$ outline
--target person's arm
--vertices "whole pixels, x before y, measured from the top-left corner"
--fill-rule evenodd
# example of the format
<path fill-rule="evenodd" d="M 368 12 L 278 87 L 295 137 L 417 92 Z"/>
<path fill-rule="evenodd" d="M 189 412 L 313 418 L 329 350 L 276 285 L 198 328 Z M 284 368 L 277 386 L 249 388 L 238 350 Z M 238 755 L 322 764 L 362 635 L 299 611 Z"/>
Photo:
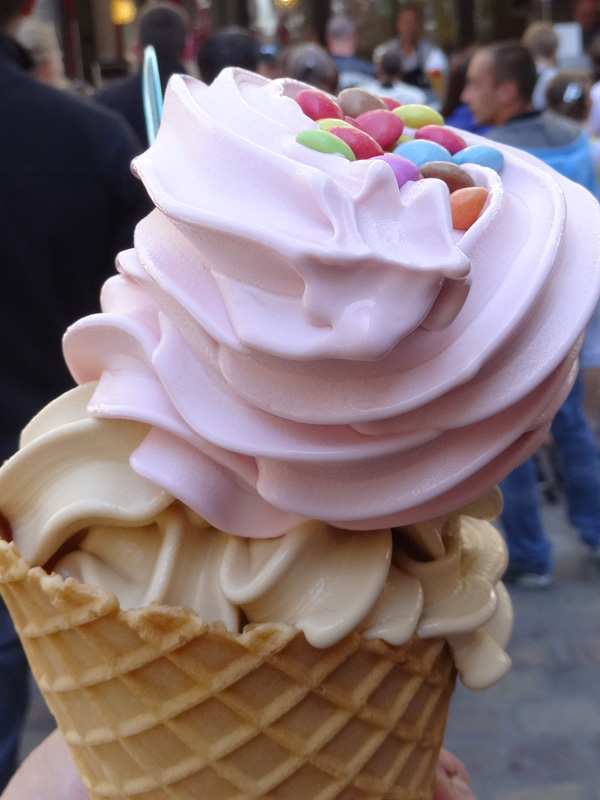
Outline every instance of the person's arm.
<path fill-rule="evenodd" d="M 78 774 L 70 752 L 62 735 L 56 730 L 37 748 L 30 754 L 17 771 L 2 796 L 1 800 L 90 800 Z M 458 759 L 446 750 L 442 750 L 438 761 L 436 782 L 434 787 L 433 800 L 477 800 L 470 788 L 468 775 L 465 767 Z"/>

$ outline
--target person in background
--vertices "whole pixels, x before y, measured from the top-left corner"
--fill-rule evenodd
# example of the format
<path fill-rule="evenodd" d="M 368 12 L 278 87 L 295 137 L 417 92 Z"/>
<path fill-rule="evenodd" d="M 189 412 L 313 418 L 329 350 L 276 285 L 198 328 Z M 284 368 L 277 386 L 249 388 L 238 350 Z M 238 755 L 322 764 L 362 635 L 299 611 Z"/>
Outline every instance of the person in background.
<path fill-rule="evenodd" d="M 310 42 L 289 47 L 284 54 L 282 65 L 283 75 L 306 83 L 330 94 L 336 94 L 338 89 L 338 71 L 334 61 L 326 49 L 315 43 Z"/>
<path fill-rule="evenodd" d="M 2 800 L 90 800 L 79 776 L 69 750 L 61 734 L 56 730 L 27 758 L 2 796 Z M 442 749 L 438 762 L 432 800 L 477 800 L 471 789 L 468 772 L 462 762 L 447 750 Z"/>
<path fill-rule="evenodd" d="M 240 67 L 254 72 L 258 72 L 261 59 L 260 45 L 256 38 L 247 31 L 241 28 L 232 27 L 218 32 L 209 36 L 203 43 L 197 53 L 197 64 L 201 80 L 208 84 L 212 83 L 223 68 L 230 67 Z"/>
<path fill-rule="evenodd" d="M 576 123 L 546 111 L 533 109 L 532 96 L 537 80 L 537 71 L 531 54 L 521 43 L 508 41 L 482 48 L 473 55 L 467 71 L 467 80 L 462 98 L 469 106 L 477 122 L 493 126 L 487 134 L 488 138 L 523 149 L 545 162 L 562 174 L 580 184 L 597 196 L 597 188 L 587 133 Z"/>
<path fill-rule="evenodd" d="M 448 60 L 442 50 L 434 44 L 422 38 L 423 20 L 421 5 L 414 3 L 405 3 L 398 12 L 396 23 L 397 37 L 376 47 L 373 53 L 373 61 L 376 65 L 387 50 L 392 49 L 400 54 L 402 74 L 404 82 L 428 91 L 436 90 L 438 86 L 432 86 L 432 78 L 438 83 L 448 69 Z"/>
<path fill-rule="evenodd" d="M 0 147 L 5 156 L 0 161 L 0 369 L 2 388 L 0 395 L 0 464 L 17 450 L 20 431 L 43 406 L 74 385 L 62 356 L 61 340 L 65 329 L 79 318 L 99 310 L 99 292 L 103 281 L 113 273 L 115 254 L 133 244 L 133 227 L 151 208 L 144 187 L 130 172 L 130 163 L 140 146 L 130 128 L 116 115 L 35 79 L 31 74 L 32 61 L 14 37 L 21 21 L 25 0 L 0 0 Z M 26 713 L 28 670 L 19 642 L 4 605 L 0 602 L 0 792 L 16 766 L 19 734 Z"/>
<path fill-rule="evenodd" d="M 483 135 L 489 130 L 490 125 L 478 125 L 468 105 L 460 99 L 465 86 L 468 67 L 472 56 L 476 48 L 470 47 L 458 53 L 451 59 L 443 93 L 442 103 L 439 110 L 444 119 L 446 124 L 470 132 Z"/>
<path fill-rule="evenodd" d="M 537 71 L 531 53 L 519 42 L 503 42 L 480 49 L 473 55 L 467 73 L 467 83 L 462 95 L 479 123 L 493 126 L 486 136 L 492 140 L 520 148 L 536 156 L 567 177 L 579 182 L 595 194 L 595 179 L 588 140 L 580 125 L 550 112 L 533 110 L 532 97 L 537 80 Z M 551 432 L 556 446 L 569 518 L 589 548 L 592 559 L 600 565 L 600 454 L 583 409 L 584 384 L 581 370 L 568 396 L 552 421 Z M 509 552 L 509 568 L 504 578 L 530 588 L 540 588 L 550 585 L 553 575 L 552 547 L 543 529 L 540 509 L 541 501 L 534 461 L 531 457 L 499 483 L 504 496 L 504 507 L 501 518 Z"/>
<path fill-rule="evenodd" d="M 573 120 L 583 127 L 588 119 L 591 108 L 590 92 L 592 84 L 592 76 L 588 71 L 579 69 L 567 69 L 557 71 L 549 82 L 546 88 L 546 107 L 556 114 Z"/>
<path fill-rule="evenodd" d="M 530 51 L 535 63 L 538 76 L 532 99 L 533 106 L 536 110 L 546 108 L 546 89 L 548 84 L 558 71 L 557 62 L 557 54 L 559 43 L 558 37 L 551 23 L 539 21 L 530 24 L 525 31 L 521 39 L 522 44 Z"/>
<path fill-rule="evenodd" d="M 336 65 L 339 75 L 338 86 L 340 90 L 351 87 L 362 86 L 366 82 L 372 82 L 375 78 L 375 68 L 372 62 L 356 57 L 356 50 L 358 38 L 355 24 L 346 14 L 334 14 L 328 21 L 326 28 L 325 38 L 328 51 Z"/>
<path fill-rule="evenodd" d="M 597 139 L 600 138 L 600 36 L 597 36 L 590 45 L 588 52 L 590 58 L 592 62 L 592 85 L 590 89 L 590 98 L 591 106 L 587 122 L 587 126 L 591 136 Z"/>
<path fill-rule="evenodd" d="M 388 96 L 403 104 L 426 104 L 433 99 L 431 93 L 402 81 L 402 75 L 401 58 L 395 50 L 387 50 L 376 66 L 377 83 L 366 83 L 362 86 L 376 94 Z"/>
<path fill-rule="evenodd" d="M 258 73 L 271 80 L 280 78 L 282 74 L 281 63 L 281 56 L 279 46 L 272 43 L 262 43 L 259 48 L 259 61 L 256 70 Z"/>
<path fill-rule="evenodd" d="M 155 48 L 163 95 L 168 81 L 172 74 L 186 72 L 182 62 L 190 26 L 188 14 L 181 6 L 168 0 L 161 0 L 161 2 L 149 2 L 140 13 L 137 24 L 137 38 L 134 48 L 138 61 L 138 72 L 98 91 L 91 97 L 93 101 L 122 115 L 132 127 L 142 145 L 140 152 L 149 145 L 144 113 L 141 70 L 145 46 L 151 45 Z"/>
<path fill-rule="evenodd" d="M 600 15 L 597 0 L 577 0 L 573 12 L 573 20 L 581 25 L 583 46 L 586 51 L 593 40 L 600 32 Z"/>
<path fill-rule="evenodd" d="M 30 72 L 37 80 L 59 89 L 70 89 L 71 85 L 65 73 L 61 49 L 55 32 L 52 27 L 34 17 L 26 17 L 20 24 L 16 32 L 15 38 L 26 51 L 34 64 Z"/>
<path fill-rule="evenodd" d="M 587 123 L 592 105 L 590 94 L 592 83 L 592 75 L 584 70 L 560 70 L 547 86 L 547 106 L 550 111 L 573 120 L 583 126 Z M 583 371 L 585 390 L 583 406 L 591 428 L 596 437 L 600 432 L 600 305 L 599 303 L 588 325 L 579 358 L 580 366 Z M 590 139 L 590 145 L 596 176 L 600 173 L 600 139 Z"/>

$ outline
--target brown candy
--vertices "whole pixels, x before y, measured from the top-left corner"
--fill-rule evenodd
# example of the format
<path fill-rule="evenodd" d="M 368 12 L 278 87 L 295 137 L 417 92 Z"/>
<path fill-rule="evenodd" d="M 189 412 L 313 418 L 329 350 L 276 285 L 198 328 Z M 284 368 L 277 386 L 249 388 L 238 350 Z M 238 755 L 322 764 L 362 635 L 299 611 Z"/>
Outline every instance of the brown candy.
<path fill-rule="evenodd" d="M 341 91 L 337 98 L 337 102 L 342 109 L 344 114 L 354 118 L 367 111 L 371 110 L 382 109 L 387 110 L 387 106 L 381 98 L 369 91 L 358 87 L 352 87 Z"/>
<path fill-rule="evenodd" d="M 467 171 L 452 162 L 438 161 L 432 161 L 421 165 L 419 169 L 422 178 L 438 178 L 447 184 L 450 193 L 460 189 L 469 188 L 475 186 L 474 181 Z"/>

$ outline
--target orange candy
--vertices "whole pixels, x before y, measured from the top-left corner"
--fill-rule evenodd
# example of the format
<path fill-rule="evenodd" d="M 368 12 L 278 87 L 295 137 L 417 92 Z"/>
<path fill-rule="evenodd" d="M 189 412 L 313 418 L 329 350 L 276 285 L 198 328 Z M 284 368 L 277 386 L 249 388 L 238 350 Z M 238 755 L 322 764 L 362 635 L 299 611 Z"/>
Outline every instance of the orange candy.
<path fill-rule="evenodd" d="M 453 228 L 457 230 L 465 231 L 469 229 L 479 216 L 487 199 L 489 193 L 487 189 L 480 187 L 471 187 L 456 190 L 450 194 L 450 202 Z"/>

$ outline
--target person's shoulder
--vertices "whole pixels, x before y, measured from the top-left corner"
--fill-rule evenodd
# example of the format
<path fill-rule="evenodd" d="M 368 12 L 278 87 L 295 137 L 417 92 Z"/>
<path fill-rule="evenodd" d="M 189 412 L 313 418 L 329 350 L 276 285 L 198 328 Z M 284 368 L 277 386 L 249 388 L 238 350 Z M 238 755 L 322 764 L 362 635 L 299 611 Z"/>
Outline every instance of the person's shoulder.
<path fill-rule="evenodd" d="M 530 148 L 543 148 L 564 147 L 570 145 L 582 135 L 582 127 L 576 122 L 548 111 L 524 114 L 507 121 L 503 124 L 492 128 L 486 135 L 486 137 L 497 142 L 517 147 Z"/>
<path fill-rule="evenodd" d="M 375 69 L 372 63 L 364 59 L 359 58 L 355 56 L 339 55 L 332 55 L 332 58 L 340 72 L 360 73 L 371 77 L 375 77 Z"/>
<path fill-rule="evenodd" d="M 582 130 L 582 125 L 578 122 L 548 109 L 542 112 L 540 118 L 544 125 L 555 130 L 567 131 L 573 134 L 574 138 L 580 134 Z"/>
<path fill-rule="evenodd" d="M 75 125 L 89 125 L 114 128 L 121 127 L 121 119 L 113 112 L 93 103 L 87 98 L 80 97 L 73 93 L 61 90 L 25 76 L 23 80 L 27 80 L 27 91 L 22 94 L 21 103 L 33 109 L 38 109 L 39 116 L 54 122 L 62 120 L 67 121 Z"/>
<path fill-rule="evenodd" d="M 135 74 L 119 80 L 105 87 L 98 89 L 92 96 L 92 100 L 100 104 L 110 106 L 115 102 L 117 103 L 124 98 L 127 98 L 140 91 L 141 81 L 141 74 Z"/>
<path fill-rule="evenodd" d="M 75 143 L 80 154 L 86 148 L 94 154 L 94 161 L 101 162 L 124 154 L 131 158 L 143 149 L 134 131 L 119 113 L 71 93 L 51 87 L 34 80 L 22 97 L 22 103 L 29 106 L 28 118 L 38 120 L 41 126 L 47 128 L 52 125 L 53 130 L 60 131 L 63 141 Z"/>
<path fill-rule="evenodd" d="M 548 110 L 541 113 L 541 120 L 546 129 L 548 138 L 552 146 L 566 146 L 576 141 L 585 133 L 582 124 Z"/>

